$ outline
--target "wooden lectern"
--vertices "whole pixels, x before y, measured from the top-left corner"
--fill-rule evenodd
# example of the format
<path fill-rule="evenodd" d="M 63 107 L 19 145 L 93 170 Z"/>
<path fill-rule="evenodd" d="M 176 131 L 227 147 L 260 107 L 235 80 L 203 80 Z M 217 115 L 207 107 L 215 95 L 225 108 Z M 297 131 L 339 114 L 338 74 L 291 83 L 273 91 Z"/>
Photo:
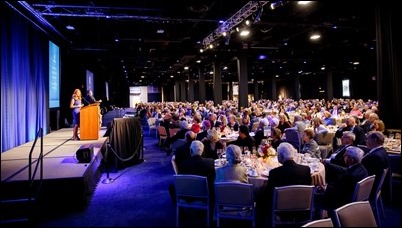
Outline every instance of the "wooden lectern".
<path fill-rule="evenodd" d="M 83 140 L 96 140 L 99 138 L 100 122 L 100 110 L 99 103 L 94 103 L 87 106 L 81 108 L 80 113 L 80 139 Z"/>

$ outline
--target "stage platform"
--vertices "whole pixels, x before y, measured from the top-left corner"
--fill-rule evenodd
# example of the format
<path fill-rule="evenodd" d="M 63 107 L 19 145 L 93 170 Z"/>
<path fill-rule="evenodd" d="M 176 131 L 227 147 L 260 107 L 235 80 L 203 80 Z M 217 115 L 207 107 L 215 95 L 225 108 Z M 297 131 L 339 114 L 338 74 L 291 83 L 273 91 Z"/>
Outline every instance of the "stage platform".
<path fill-rule="evenodd" d="M 38 196 L 41 209 L 48 211 L 63 211 L 67 208 L 72 209 L 83 208 L 88 202 L 101 176 L 101 165 L 103 157 L 102 155 L 106 149 L 106 143 L 109 137 L 103 137 L 106 131 L 106 127 L 101 127 L 98 140 L 87 140 L 75 141 L 71 140 L 72 134 L 72 128 L 65 128 L 55 131 L 43 136 L 43 178 Z M 16 198 L 22 188 L 27 188 L 29 179 L 28 168 L 29 153 L 34 142 L 32 141 L 1 153 L 1 199 Z M 93 144 L 93 151 L 94 155 L 89 163 L 79 163 L 76 157 L 76 153 L 81 146 Z M 39 137 L 34 148 L 32 159 L 33 161 L 33 170 L 36 165 L 39 156 L 41 145 Z M 35 177 L 35 182 L 39 183 L 39 170 Z"/>

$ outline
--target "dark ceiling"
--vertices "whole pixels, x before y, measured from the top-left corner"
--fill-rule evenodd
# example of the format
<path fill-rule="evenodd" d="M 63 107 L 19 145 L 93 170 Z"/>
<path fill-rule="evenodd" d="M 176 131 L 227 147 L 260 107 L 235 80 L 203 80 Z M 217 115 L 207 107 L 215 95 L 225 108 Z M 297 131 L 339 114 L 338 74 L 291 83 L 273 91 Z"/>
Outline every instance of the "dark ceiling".
<path fill-rule="evenodd" d="M 314 2 L 306 6 L 298 5 L 296 1 L 273 1 L 265 2 L 192 0 L 168 1 L 164 0 L 112 1 L 30 1 L 11 3 L 16 7 L 39 17 L 44 18 L 49 24 L 42 24 L 43 28 L 68 47 L 70 51 L 109 70 L 126 79 L 129 85 L 165 84 L 178 78 L 187 73 L 183 66 L 189 66 L 188 74 L 196 80 L 199 66 L 208 79 L 212 78 L 213 62 L 219 59 L 227 69 L 222 70 L 222 82 L 237 81 L 237 71 L 236 56 L 243 54 L 248 55 L 249 80 L 263 80 L 268 77 L 289 77 L 296 74 L 305 75 L 318 75 L 329 68 L 340 72 L 355 70 L 360 67 L 367 67 L 375 57 L 375 45 L 374 12 L 369 3 L 350 1 L 330 1 Z M 205 48 L 203 41 L 221 25 L 220 20 L 226 21 L 233 16 L 238 18 L 239 26 L 234 26 L 230 33 L 230 39 L 218 35 L 212 39 L 216 47 L 200 53 L 200 48 Z M 246 19 L 250 20 L 250 36 L 242 40 L 234 29 L 238 27 L 242 28 Z M 247 9 L 248 13 L 252 12 L 249 17 L 235 16 L 250 3 L 258 6 Z M 312 32 L 321 32 L 321 39 L 313 42 L 308 38 Z M 74 26 L 75 30 L 67 30 L 68 25 Z M 276 9 L 271 9 L 271 3 L 276 5 Z M 359 61 L 359 65 L 352 64 Z"/>

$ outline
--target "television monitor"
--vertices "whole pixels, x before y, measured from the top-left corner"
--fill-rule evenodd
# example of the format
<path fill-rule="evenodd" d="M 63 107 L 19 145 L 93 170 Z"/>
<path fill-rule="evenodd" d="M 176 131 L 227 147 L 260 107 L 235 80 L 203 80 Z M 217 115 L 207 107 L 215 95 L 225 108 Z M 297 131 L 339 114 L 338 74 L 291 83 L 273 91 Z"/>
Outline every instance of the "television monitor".
<path fill-rule="evenodd" d="M 53 42 L 49 41 L 49 108 L 59 108 L 60 106 L 60 54 L 59 47 L 55 44 Z"/>

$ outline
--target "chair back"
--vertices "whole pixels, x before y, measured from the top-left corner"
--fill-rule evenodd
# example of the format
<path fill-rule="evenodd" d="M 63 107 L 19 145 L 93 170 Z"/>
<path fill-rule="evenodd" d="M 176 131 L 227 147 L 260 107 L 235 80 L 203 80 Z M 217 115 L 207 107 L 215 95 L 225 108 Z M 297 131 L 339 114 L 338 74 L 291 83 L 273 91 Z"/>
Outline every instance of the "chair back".
<path fill-rule="evenodd" d="M 331 218 L 327 218 L 323 219 L 320 219 L 312 221 L 300 227 L 334 227 L 334 225 Z"/>
<path fill-rule="evenodd" d="M 375 178 L 375 175 L 371 175 L 357 182 L 352 198 L 352 202 L 361 201 L 365 201 L 369 199 L 370 193 L 373 187 Z"/>
<path fill-rule="evenodd" d="M 383 171 L 382 175 L 379 182 L 377 186 L 375 186 L 376 199 L 378 198 L 380 193 L 381 193 L 381 189 L 387 175 L 389 169 L 387 168 L 386 167 Z"/>
<path fill-rule="evenodd" d="M 178 169 L 177 164 L 175 159 L 175 155 L 173 155 L 171 159 L 172 166 L 175 173 L 176 174 L 178 174 Z"/>
<path fill-rule="evenodd" d="M 312 221 L 313 208 L 314 186 L 306 185 L 291 185 L 289 186 L 275 187 L 274 190 L 272 208 L 272 228 L 277 224 L 303 224 Z M 288 219 L 281 218 L 278 221 L 277 215 L 284 212 L 292 212 L 295 216 Z M 301 214 L 306 215 L 300 217 Z"/>
<path fill-rule="evenodd" d="M 161 125 L 157 126 L 157 130 L 159 135 L 159 137 L 163 137 L 166 138 L 167 136 L 166 128 L 163 126 L 159 126 Z"/>
<path fill-rule="evenodd" d="M 300 153 L 302 144 L 301 139 L 299 133 L 296 128 L 286 128 L 284 132 L 286 140 L 286 142 L 290 142 L 288 143 L 292 144 Z"/>
<path fill-rule="evenodd" d="M 334 213 L 335 215 L 335 225 L 338 227 L 378 227 L 370 204 L 368 201 L 360 201 L 358 202 L 353 202 L 345 205 L 339 208 L 335 209 Z"/>
<path fill-rule="evenodd" d="M 330 145 L 332 146 L 334 135 L 335 137 L 335 133 L 333 132 L 317 132 L 315 138 L 318 145 Z"/>
<path fill-rule="evenodd" d="M 207 226 L 209 227 L 210 204 L 210 200 L 209 195 L 210 197 L 208 186 L 207 177 L 203 176 L 184 174 L 175 174 L 174 177 L 174 185 L 176 193 L 176 225 L 178 228 L 179 218 L 179 208 L 186 208 L 201 209 L 206 210 L 207 214 Z"/>
<path fill-rule="evenodd" d="M 220 182 L 215 184 L 215 210 L 217 218 L 217 227 L 219 227 L 220 218 L 232 219 L 251 220 L 252 222 L 252 226 L 255 227 L 255 207 L 253 189 L 253 185 L 244 183 L 236 182 Z"/>
<path fill-rule="evenodd" d="M 159 146 L 162 145 L 162 141 L 166 140 L 167 139 L 167 135 L 166 128 L 163 126 L 159 126 L 161 125 L 157 126 L 157 130 L 159 137 Z"/>

